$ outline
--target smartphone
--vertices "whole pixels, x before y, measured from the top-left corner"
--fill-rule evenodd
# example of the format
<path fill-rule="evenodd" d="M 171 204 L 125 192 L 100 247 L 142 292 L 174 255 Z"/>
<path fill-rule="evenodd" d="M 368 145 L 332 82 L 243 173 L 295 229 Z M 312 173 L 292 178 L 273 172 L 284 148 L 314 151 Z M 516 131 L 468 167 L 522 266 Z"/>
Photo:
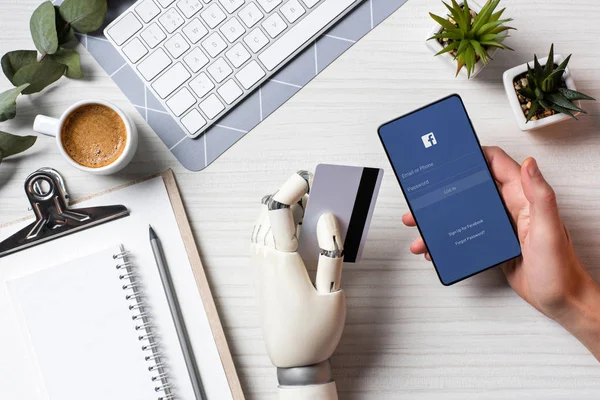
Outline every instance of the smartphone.
<path fill-rule="evenodd" d="M 502 200 L 467 112 L 460 96 L 454 94 L 382 125 L 378 130 L 379 136 L 428 251 L 441 282 L 448 286 L 519 256 L 521 251 L 519 242 L 507 210 Z"/>

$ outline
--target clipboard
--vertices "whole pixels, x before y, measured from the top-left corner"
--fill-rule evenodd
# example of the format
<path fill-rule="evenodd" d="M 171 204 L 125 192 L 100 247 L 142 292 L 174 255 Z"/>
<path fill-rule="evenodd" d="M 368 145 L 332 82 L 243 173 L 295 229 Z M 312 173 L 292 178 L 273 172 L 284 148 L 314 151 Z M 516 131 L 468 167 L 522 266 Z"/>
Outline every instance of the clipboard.
<path fill-rule="evenodd" d="M 244 400 L 244 396 L 231 354 L 208 282 L 184 207 L 173 172 L 170 169 L 162 173 L 153 175 L 83 198 L 70 202 L 70 205 L 76 205 L 84 202 L 101 198 L 106 195 L 161 177 L 167 193 L 191 268 L 195 283 L 203 305 L 218 352 L 221 364 L 223 368 L 231 396 L 235 400 Z M 0 229 L 6 228 L 18 223 L 23 223 L 34 218 L 30 216 L 15 221 L 0 225 Z M 2 269 L 2 259 L 0 259 L 0 269 Z M 91 227 L 90 231 L 97 228 Z M 22 250 L 26 252 L 30 250 Z"/>

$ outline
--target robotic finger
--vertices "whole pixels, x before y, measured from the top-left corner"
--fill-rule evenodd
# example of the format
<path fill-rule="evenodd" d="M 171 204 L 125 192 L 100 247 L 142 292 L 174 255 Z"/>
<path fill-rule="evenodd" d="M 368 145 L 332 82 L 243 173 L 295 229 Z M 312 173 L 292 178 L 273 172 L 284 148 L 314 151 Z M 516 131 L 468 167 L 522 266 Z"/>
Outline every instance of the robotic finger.
<path fill-rule="evenodd" d="M 296 252 L 298 248 L 297 227 L 303 213 L 303 209 L 297 209 L 303 204 L 304 198 L 310 191 L 310 187 L 313 177 L 311 173 L 306 171 L 299 171 L 287 180 L 278 192 L 271 196 L 267 202 L 268 216 L 270 221 L 275 250 L 285 252 Z"/>
<path fill-rule="evenodd" d="M 274 195 L 267 195 L 263 197 L 262 202 L 261 211 L 252 231 L 251 239 L 251 243 L 268 247 L 274 248 L 275 246 L 268 209 L 268 205 Z M 308 195 L 306 195 L 295 204 L 291 205 L 289 209 L 292 215 L 294 225 L 296 232 L 296 237 L 299 236 L 306 204 L 308 199 Z"/>
<path fill-rule="evenodd" d="M 315 284 L 316 288 L 319 293 L 332 293 L 340 290 L 343 259 L 343 245 L 337 220 L 333 214 L 329 213 L 325 213 L 319 219 L 317 225 L 317 237 L 319 246 L 322 250 L 319 259 Z"/>

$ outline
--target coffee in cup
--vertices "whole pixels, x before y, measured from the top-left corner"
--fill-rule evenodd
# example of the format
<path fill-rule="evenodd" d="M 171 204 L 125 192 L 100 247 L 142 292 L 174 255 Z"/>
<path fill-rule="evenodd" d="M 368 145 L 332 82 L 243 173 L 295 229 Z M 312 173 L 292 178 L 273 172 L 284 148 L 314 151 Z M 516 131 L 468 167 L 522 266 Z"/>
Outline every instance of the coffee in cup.
<path fill-rule="evenodd" d="M 89 100 L 74 104 L 58 119 L 37 115 L 34 124 L 34 131 L 57 137 L 57 143 L 61 152 L 71 164 L 82 170 L 97 174 L 111 174 L 123 168 L 132 159 L 136 149 L 138 140 L 136 127 L 119 108 L 107 102 L 100 100 Z"/>
<path fill-rule="evenodd" d="M 66 119 L 62 127 L 61 136 L 61 142 L 69 157 L 79 164 L 91 168 L 97 168 L 106 166 L 114 162 L 123 152 L 127 139 L 126 127 L 120 116 L 112 109 L 101 104 L 86 104 L 74 110 Z"/>

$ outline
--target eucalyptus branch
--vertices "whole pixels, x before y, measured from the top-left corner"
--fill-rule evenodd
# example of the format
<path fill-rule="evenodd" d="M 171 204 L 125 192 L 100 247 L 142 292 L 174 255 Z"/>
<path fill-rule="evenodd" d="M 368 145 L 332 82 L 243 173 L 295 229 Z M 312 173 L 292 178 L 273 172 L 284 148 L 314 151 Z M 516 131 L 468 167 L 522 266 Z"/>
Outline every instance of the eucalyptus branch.
<path fill-rule="evenodd" d="M 16 116 L 16 99 L 21 94 L 26 95 L 39 92 L 62 77 L 78 79 L 83 77 L 80 62 L 80 57 L 76 50 L 61 47 L 74 39 L 74 32 L 87 33 L 98 30 L 104 21 L 107 9 L 107 0 L 66 0 L 59 6 L 55 6 L 49 1 L 42 3 L 33 13 L 30 20 L 30 29 L 33 41 L 37 50 L 16 50 L 4 54 L 1 60 L 2 71 L 15 87 L 0 94 L 0 123 Z M 32 146 L 36 138 L 29 136 L 23 137 L 13 135 L 0 131 L 0 160 L 23 151 Z"/>

